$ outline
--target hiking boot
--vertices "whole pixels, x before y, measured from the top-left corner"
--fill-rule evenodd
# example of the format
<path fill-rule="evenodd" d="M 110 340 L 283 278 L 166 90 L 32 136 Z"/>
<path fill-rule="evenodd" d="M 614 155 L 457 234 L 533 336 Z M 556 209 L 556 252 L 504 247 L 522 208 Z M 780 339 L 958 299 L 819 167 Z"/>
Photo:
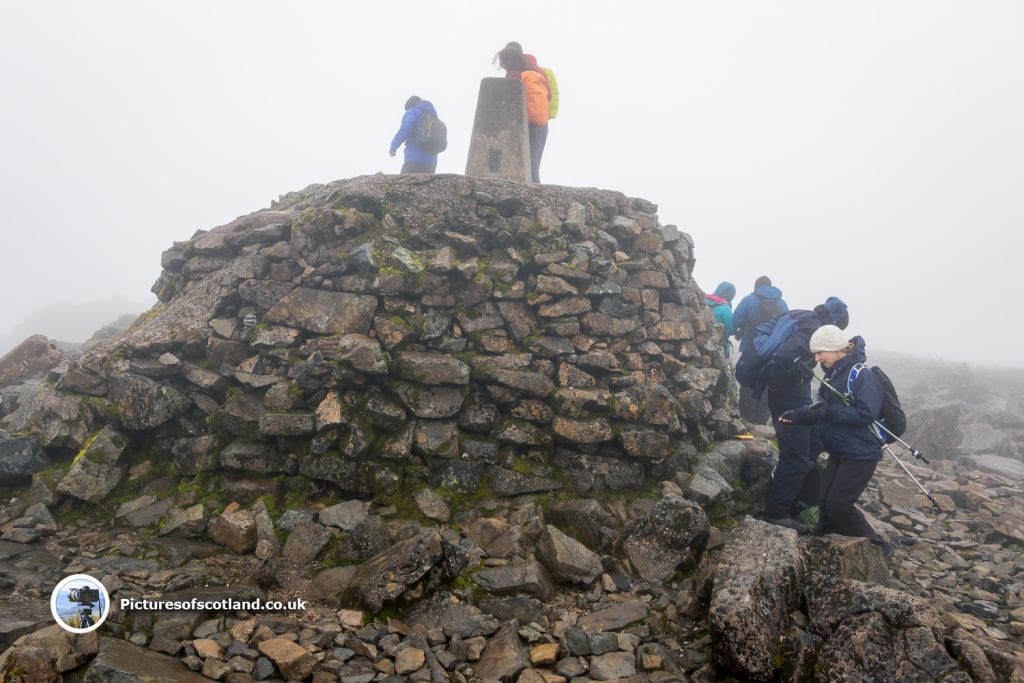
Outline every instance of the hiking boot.
<path fill-rule="evenodd" d="M 805 534 L 810 531 L 806 525 L 790 516 L 782 517 L 766 517 L 762 520 L 768 523 L 784 527 L 795 530 L 799 534 Z"/>
<path fill-rule="evenodd" d="M 883 540 L 879 543 L 874 543 L 880 550 L 885 561 L 889 562 L 893 555 L 895 549 L 893 545 Z"/>

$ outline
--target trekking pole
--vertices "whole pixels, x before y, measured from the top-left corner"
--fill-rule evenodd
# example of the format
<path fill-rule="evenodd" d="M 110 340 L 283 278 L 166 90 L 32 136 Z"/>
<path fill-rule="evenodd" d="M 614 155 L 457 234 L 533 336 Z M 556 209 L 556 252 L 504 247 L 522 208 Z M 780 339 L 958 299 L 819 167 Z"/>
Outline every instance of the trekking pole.
<path fill-rule="evenodd" d="M 884 433 L 892 437 L 911 452 L 915 457 L 926 463 L 930 463 L 918 450 L 912 447 L 904 441 L 887 430 L 881 422 L 874 420 L 871 424 L 875 429 L 868 428 L 882 443 L 882 447 L 897 463 L 912 480 L 927 498 L 935 509 L 941 514 L 942 510 L 937 501 L 924 485 L 920 482 L 899 458 L 895 454 L 880 434 Z M 838 390 L 822 377 L 816 376 L 820 383 L 831 391 L 846 405 L 851 405 L 851 398 Z"/>
<path fill-rule="evenodd" d="M 888 444 L 883 444 L 883 448 L 896 462 L 913 481 L 928 499 L 937 512 L 943 512 L 937 501 L 927 489 L 913 474 L 899 458 L 895 454 L 890 448 Z"/>
<path fill-rule="evenodd" d="M 926 464 L 930 464 L 930 460 L 925 457 L 920 451 L 909 444 L 898 436 L 889 431 L 883 423 L 874 419 L 870 425 L 876 429 L 872 432 L 885 443 L 885 439 L 880 435 L 886 434 L 905 448 L 913 455 L 916 460 L 919 460 Z M 841 392 L 830 384 L 822 377 L 815 375 L 816 379 L 838 397 L 847 405 L 851 405 L 850 399 L 846 394 Z"/>
<path fill-rule="evenodd" d="M 915 459 L 919 460 L 926 464 L 930 464 L 930 460 L 929 460 L 915 448 L 894 434 L 885 429 L 885 433 L 889 435 L 895 441 L 899 443 L 913 455 Z M 884 430 L 884 426 L 876 420 L 873 424 Z"/>

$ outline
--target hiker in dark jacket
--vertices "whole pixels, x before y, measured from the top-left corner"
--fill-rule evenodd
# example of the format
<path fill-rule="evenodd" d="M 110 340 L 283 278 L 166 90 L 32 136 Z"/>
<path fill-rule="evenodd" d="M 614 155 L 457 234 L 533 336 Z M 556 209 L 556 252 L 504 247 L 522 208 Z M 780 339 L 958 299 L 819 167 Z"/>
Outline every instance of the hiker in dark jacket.
<path fill-rule="evenodd" d="M 764 520 L 806 533 L 808 528 L 792 516 L 799 511 L 801 499 L 806 506 L 817 505 L 819 492 L 817 453 L 811 454 L 811 431 L 810 426 L 780 422 L 779 418 L 784 412 L 804 408 L 811 404 L 810 380 L 813 376 L 814 358 L 809 349 L 810 336 L 822 325 L 831 324 L 844 330 L 849 321 L 847 307 L 839 297 L 829 297 L 824 304 L 816 306 L 813 311 L 801 310 L 789 311 L 778 318 L 775 325 L 784 324 L 791 330 L 771 356 L 771 360 L 758 375 L 753 387 L 753 397 L 759 398 L 763 390 L 767 390 L 768 403 L 778 442 L 779 460 L 774 472 L 764 514 Z"/>
<path fill-rule="evenodd" d="M 788 306 L 782 298 L 782 293 L 780 289 L 772 285 L 770 278 L 766 276 L 759 276 L 755 282 L 754 291 L 743 298 L 735 308 L 733 312 L 734 337 L 740 341 L 739 350 L 743 353 L 752 348 L 756 326 L 788 311 Z"/>
<path fill-rule="evenodd" d="M 736 289 L 732 283 L 723 280 L 716 288 L 714 292 L 705 295 L 705 301 L 714 314 L 715 321 L 724 328 L 723 351 L 726 358 L 730 356 L 732 346 L 729 340 L 734 331 L 733 314 L 731 302 L 735 295 Z"/>
<path fill-rule="evenodd" d="M 739 348 L 741 354 L 752 350 L 756 327 L 760 324 L 788 311 L 788 306 L 782 298 L 782 291 L 773 285 L 768 276 L 760 276 L 755 280 L 754 291 L 743 298 L 733 311 L 734 337 L 740 341 Z M 763 425 L 769 420 L 770 413 L 765 396 L 755 400 L 750 387 L 740 385 L 738 406 L 741 417 L 749 423 Z"/>
<path fill-rule="evenodd" d="M 437 118 L 437 112 L 431 103 L 413 95 L 405 102 L 405 110 L 400 127 L 391 143 L 389 155 L 395 157 L 398 147 L 405 143 L 404 161 L 400 174 L 426 173 L 431 174 L 435 172 L 437 164 L 437 154 L 428 152 L 419 147 L 416 142 L 414 133 L 419 126 L 425 114 Z"/>
<path fill-rule="evenodd" d="M 887 559 L 892 553 L 892 547 L 870 525 L 855 504 L 871 479 L 881 457 L 881 443 L 870 427 L 879 417 L 883 401 L 883 386 L 870 369 L 862 366 L 866 361 L 864 340 L 858 336 L 848 339 L 836 325 L 824 325 L 810 337 L 809 348 L 823 368 L 825 381 L 838 391 L 848 394 L 851 400 L 850 406 L 824 385 L 819 388 L 819 401 L 811 406 L 781 413 L 779 423 L 796 425 L 815 425 L 815 435 L 829 454 L 822 485 L 821 519 L 817 532 L 834 532 L 845 536 L 862 537 L 879 546 Z"/>

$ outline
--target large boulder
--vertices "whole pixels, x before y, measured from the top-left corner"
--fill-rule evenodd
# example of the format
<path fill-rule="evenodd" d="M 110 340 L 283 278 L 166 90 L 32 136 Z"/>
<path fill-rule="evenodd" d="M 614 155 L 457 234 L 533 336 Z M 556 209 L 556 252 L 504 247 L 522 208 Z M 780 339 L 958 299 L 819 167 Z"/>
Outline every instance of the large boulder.
<path fill-rule="evenodd" d="M 316 333 L 342 335 L 352 333 L 365 334 L 368 330 L 378 304 L 377 297 L 368 295 L 356 295 L 344 292 L 332 292 L 299 287 L 293 290 L 283 296 L 268 312 L 266 317 L 268 321 Z"/>
<path fill-rule="evenodd" d="M 529 654 L 521 644 L 518 633 L 519 625 L 517 621 L 513 620 L 504 625 L 498 633 L 489 640 L 475 669 L 478 676 L 485 681 L 516 680 L 516 676 L 522 671 L 530 666 Z"/>
<path fill-rule="evenodd" d="M 907 429 L 902 438 L 915 447 L 928 458 L 953 458 L 958 455 L 963 438 L 959 425 L 962 407 L 957 403 L 949 403 L 938 406 L 928 406 L 909 412 L 907 416 Z"/>
<path fill-rule="evenodd" d="M 0 656 L 0 672 L 7 672 L 14 669 L 19 656 L 18 652 L 22 648 L 38 648 L 47 654 L 53 668 L 60 673 L 67 672 L 80 666 L 98 652 L 100 639 L 97 631 L 81 634 L 72 634 L 56 624 L 47 627 L 20 637 L 15 641 L 14 645 Z M 29 654 L 35 660 L 35 652 Z"/>
<path fill-rule="evenodd" d="M 41 383 L 20 398 L 17 409 L 6 418 L 8 431 L 15 433 L 27 433 L 32 435 L 42 448 L 59 447 L 79 450 L 92 433 L 95 418 L 86 401 L 77 396 L 62 393 Z"/>
<path fill-rule="evenodd" d="M 48 462 L 44 452 L 33 438 L 13 436 L 4 431 L 0 430 L 0 480 L 12 483 L 24 483 L 31 480 L 32 475 L 46 467 Z"/>
<path fill-rule="evenodd" d="M 465 568 L 468 559 L 462 551 L 444 541 L 437 531 L 426 531 L 413 538 L 398 543 L 362 564 L 352 578 L 349 589 L 355 598 L 371 610 L 380 610 L 385 603 L 394 601 L 413 585 L 423 580 L 438 582 L 454 578 Z"/>
<path fill-rule="evenodd" d="M 539 538 L 536 549 L 538 559 L 549 569 L 553 577 L 561 581 L 590 584 L 601 574 L 602 568 L 600 557 L 580 542 L 564 533 L 556 527 L 549 524 Z"/>
<path fill-rule="evenodd" d="M 0 388 L 14 383 L 55 367 L 64 360 L 64 356 L 58 348 L 46 337 L 42 335 L 33 335 L 24 340 L 10 351 L 0 358 Z"/>
<path fill-rule="evenodd" d="M 190 670 L 176 658 L 145 648 L 140 647 L 120 638 L 100 638 L 99 648 L 95 658 L 85 667 L 81 680 L 91 683 L 98 683 L 108 681 L 180 681 L 184 683 L 199 683 L 210 680 Z"/>
<path fill-rule="evenodd" d="M 207 524 L 207 533 L 212 541 L 220 545 L 228 547 L 236 553 L 242 554 L 248 553 L 255 549 L 257 541 L 257 532 L 255 514 L 248 510 L 235 510 L 212 517 Z"/>
<path fill-rule="evenodd" d="M 129 430 L 145 430 L 155 428 L 182 413 L 192 402 L 177 390 L 140 375 L 124 374 L 111 379 L 110 396 L 118 409 L 122 425 Z"/>
<path fill-rule="evenodd" d="M 807 562 L 799 548 L 795 531 L 747 518 L 734 528 L 721 553 L 721 559 L 715 573 L 709 612 L 709 622 L 713 655 L 716 663 L 724 669 L 753 680 L 768 681 L 775 675 L 777 647 L 790 627 L 790 613 L 799 606 L 800 582 Z"/>
<path fill-rule="evenodd" d="M 678 569 L 693 564 L 702 552 L 709 536 L 710 526 L 704 510 L 695 502 L 676 495 L 669 495 L 662 498 L 649 513 L 633 521 L 622 530 L 618 544 L 621 550 L 642 578 L 649 581 L 665 581 Z"/>
<path fill-rule="evenodd" d="M 57 486 L 57 492 L 91 503 L 97 503 L 103 500 L 118 484 L 125 474 L 125 467 L 121 462 L 121 457 L 129 443 L 128 438 L 108 425 L 92 437 L 75 459 L 68 472 Z"/>
<path fill-rule="evenodd" d="M 810 629 L 825 641 L 819 651 L 815 674 L 823 680 L 934 680 L 968 682 L 971 678 L 950 655 L 943 643 L 941 617 L 925 600 L 892 589 L 819 573 L 811 583 L 806 594 Z"/>

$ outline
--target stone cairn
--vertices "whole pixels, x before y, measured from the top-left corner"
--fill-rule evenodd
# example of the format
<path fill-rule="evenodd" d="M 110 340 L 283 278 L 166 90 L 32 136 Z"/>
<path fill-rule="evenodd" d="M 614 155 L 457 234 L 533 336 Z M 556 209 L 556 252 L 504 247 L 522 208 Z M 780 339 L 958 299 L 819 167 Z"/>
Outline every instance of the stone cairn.
<path fill-rule="evenodd" d="M 738 433 L 719 337 L 690 273 L 694 262 L 692 240 L 673 226 L 659 226 L 654 205 L 613 192 L 444 176 L 426 178 L 374 176 L 309 187 L 257 212 L 175 244 L 162 258 L 163 272 L 153 288 L 161 301 L 125 335 L 89 350 L 52 388 L 40 386 L 9 419 L 11 432 L 36 432 L 43 447 L 82 450 L 60 492 L 89 502 L 103 501 L 127 472 L 120 456 L 134 443 L 147 443 L 171 458 L 182 476 L 214 470 L 260 476 L 299 474 L 356 495 L 386 495 L 427 482 L 467 494 L 486 486 L 502 496 L 570 489 L 576 493 L 640 488 L 654 469 L 679 466 L 714 439 Z"/>

